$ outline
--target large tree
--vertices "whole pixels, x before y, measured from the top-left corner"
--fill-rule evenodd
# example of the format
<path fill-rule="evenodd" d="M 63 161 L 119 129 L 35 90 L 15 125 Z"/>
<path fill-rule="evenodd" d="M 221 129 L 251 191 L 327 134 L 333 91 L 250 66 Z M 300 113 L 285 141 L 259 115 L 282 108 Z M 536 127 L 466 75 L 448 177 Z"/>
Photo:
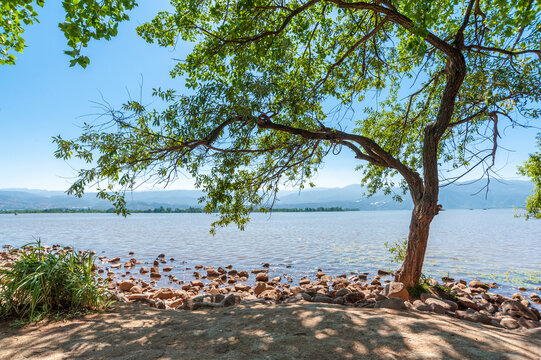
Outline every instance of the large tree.
<path fill-rule="evenodd" d="M 64 52 L 71 57 L 70 66 L 80 65 L 85 68 L 91 60 L 80 51 L 87 46 L 91 39 L 104 39 L 108 40 L 117 35 L 118 23 L 129 19 L 127 12 L 137 5 L 136 0 L 64 0 L 62 4 L 65 15 L 64 21 L 60 23 L 59 27 L 66 37 L 69 50 Z M 0 0 L 0 65 L 11 65 L 15 64 L 16 57 L 15 53 L 22 53 L 25 47 L 24 31 L 26 27 L 30 26 L 39 21 L 38 10 L 45 5 L 45 0 Z"/>
<path fill-rule="evenodd" d="M 410 287 L 419 284 L 431 222 L 438 213 L 438 193 L 441 185 L 458 179 L 456 170 L 446 176 L 444 171 L 465 167 L 463 173 L 481 166 L 485 175 L 490 175 L 502 126 L 540 117 L 536 105 L 541 95 L 541 5 L 533 0 L 405 1 L 285 0 L 171 0 L 171 11 L 163 11 L 137 31 L 146 40 L 167 47 L 183 46 L 185 41 L 195 43 L 190 55 L 171 70 L 171 76 L 184 77 L 187 91 L 157 90 L 153 93 L 164 102 L 149 109 L 140 102 L 128 101 L 121 111 L 110 110 L 108 120 L 86 124 L 80 137 L 69 141 L 57 136 L 57 158 L 78 157 L 88 162 L 68 192 L 79 196 L 89 187 L 97 185 L 99 197 L 111 199 L 120 211 L 125 211 L 124 191 L 148 180 L 169 183 L 181 170 L 191 175 L 205 192 L 205 209 L 209 212 L 218 211 L 222 214 L 215 227 L 235 222 L 242 228 L 253 208 L 273 204 L 279 186 L 304 186 L 321 165 L 324 157 L 347 149 L 359 161 L 360 179 L 371 194 L 380 189 L 391 194 L 398 184 L 414 200 L 406 256 L 395 278 Z"/>

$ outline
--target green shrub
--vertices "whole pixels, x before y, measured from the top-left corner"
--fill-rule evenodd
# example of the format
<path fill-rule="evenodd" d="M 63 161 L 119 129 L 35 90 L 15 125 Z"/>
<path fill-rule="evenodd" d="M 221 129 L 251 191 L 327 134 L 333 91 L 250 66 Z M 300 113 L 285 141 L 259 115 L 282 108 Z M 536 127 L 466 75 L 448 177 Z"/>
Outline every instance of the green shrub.
<path fill-rule="evenodd" d="M 71 250 L 64 250 L 48 253 L 43 250 L 39 241 L 26 246 L 20 253 L 20 259 L 9 268 L 0 270 L 0 318 L 14 318 L 24 322 L 38 321 L 46 317 L 59 316 L 70 316 L 84 313 L 90 310 L 100 310 L 106 308 L 110 303 L 110 294 L 98 282 L 92 270 L 94 260 L 91 254 L 84 254 Z"/>
<path fill-rule="evenodd" d="M 408 242 L 408 238 L 405 238 L 398 240 L 393 243 L 385 242 L 384 245 L 387 251 L 393 256 L 392 261 L 392 262 L 397 263 L 401 263 L 404 261 Z"/>

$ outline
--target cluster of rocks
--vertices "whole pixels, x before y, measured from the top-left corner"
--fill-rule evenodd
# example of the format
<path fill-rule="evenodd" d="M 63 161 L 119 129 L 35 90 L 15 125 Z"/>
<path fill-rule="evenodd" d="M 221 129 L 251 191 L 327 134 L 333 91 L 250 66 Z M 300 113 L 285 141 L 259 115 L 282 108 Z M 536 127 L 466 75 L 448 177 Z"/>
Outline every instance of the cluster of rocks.
<path fill-rule="evenodd" d="M 160 309 L 195 310 L 206 307 L 224 307 L 255 302 L 272 304 L 308 302 L 325 303 L 364 308 L 385 308 L 436 313 L 474 322 L 510 329 L 541 329 L 540 312 L 520 292 L 508 297 L 489 291 L 498 286 L 477 280 L 469 282 L 443 277 L 441 286 L 435 279 L 428 279 L 425 293 L 421 293 L 419 298 L 413 298 L 402 283 L 389 280 L 391 273 L 381 270 L 369 280 L 368 273 L 332 276 L 319 270 L 313 280 L 303 276 L 296 285 L 291 277 L 269 277 L 269 263 L 263 263 L 261 269 L 237 271 L 231 265 L 215 268 L 210 266 L 196 265 L 193 274 L 194 279 L 190 281 L 179 280 L 173 274 L 166 274 L 173 270 L 173 266 L 162 266 L 167 264 L 164 254 L 160 254 L 150 267 L 140 266 L 138 273 L 149 278 L 139 278 L 130 272 L 138 265 L 142 265 L 130 251 L 131 258 L 123 263 L 119 257 L 108 259 L 104 256 L 99 256 L 100 264 L 95 264 L 93 270 L 106 276 L 97 280 L 116 294 L 117 299 L 126 302 L 141 302 Z M 17 251 L 8 252 L 8 248 L 0 253 L 0 266 L 8 266 L 18 258 Z M 157 282 L 163 277 L 168 279 L 170 287 L 158 287 Z M 535 292 L 529 296 L 532 302 L 541 304 L 541 298 Z M 69 251 L 65 248 L 45 247 L 44 251 Z"/>

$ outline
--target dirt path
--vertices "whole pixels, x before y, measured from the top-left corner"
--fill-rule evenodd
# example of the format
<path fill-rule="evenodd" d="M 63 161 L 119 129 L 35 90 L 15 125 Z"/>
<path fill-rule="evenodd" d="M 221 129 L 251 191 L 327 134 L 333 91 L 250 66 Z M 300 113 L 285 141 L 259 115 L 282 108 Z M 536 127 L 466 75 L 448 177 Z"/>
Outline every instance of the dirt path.
<path fill-rule="evenodd" d="M 81 358 L 104 359 L 330 359 L 530 359 L 539 360 L 541 355 L 541 340 L 534 340 L 520 333 L 462 321 L 445 316 L 408 311 L 398 311 L 387 309 L 362 309 L 323 304 L 249 305 L 189 312 L 162 311 L 136 304 L 117 304 L 112 311 L 68 322 L 14 329 L 0 322 L 0 359 L 66 359 Z"/>

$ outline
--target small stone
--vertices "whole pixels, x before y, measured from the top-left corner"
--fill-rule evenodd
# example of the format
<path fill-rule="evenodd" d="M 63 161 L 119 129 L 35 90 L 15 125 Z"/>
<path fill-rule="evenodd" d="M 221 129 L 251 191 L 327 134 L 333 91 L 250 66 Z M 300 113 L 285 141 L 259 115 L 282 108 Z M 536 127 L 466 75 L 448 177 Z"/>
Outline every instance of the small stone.
<path fill-rule="evenodd" d="M 389 271 L 383 270 L 379 269 L 381 270 L 378 270 L 378 275 L 385 276 L 389 275 L 392 273 Z"/>
<path fill-rule="evenodd" d="M 482 282 L 476 279 L 477 280 L 474 280 L 469 283 L 469 287 L 472 288 L 482 288 L 486 290 L 488 290 L 491 286 L 487 283 Z"/>
<path fill-rule="evenodd" d="M 306 279 L 301 279 L 299 282 L 300 285 L 303 286 L 301 285 L 306 285 L 310 284 L 310 280 L 305 278 Z"/>
<path fill-rule="evenodd" d="M 263 282 L 258 282 L 254 288 L 254 294 L 257 296 L 264 292 L 267 288 L 265 283 Z"/>
<path fill-rule="evenodd" d="M 130 291 L 130 289 L 136 285 L 134 281 L 130 280 L 121 280 L 117 281 L 117 286 L 120 290 L 125 291 Z"/>
<path fill-rule="evenodd" d="M 198 280 L 193 280 L 191 281 L 190 282 L 191 286 L 204 287 L 204 285 L 202 281 Z"/>
<path fill-rule="evenodd" d="M 518 289 L 519 291 L 523 291 L 524 292 L 528 290 L 524 287 L 519 287 Z"/>
<path fill-rule="evenodd" d="M 232 294 L 231 294 L 224 298 L 223 302 L 222 300 L 222 305 L 225 307 L 232 306 L 237 304 L 240 303 L 241 299 L 240 296 Z"/>
<path fill-rule="evenodd" d="M 116 263 L 120 261 L 120 257 L 116 257 L 111 259 L 108 261 L 111 263 Z"/>
<path fill-rule="evenodd" d="M 141 275 L 142 274 L 145 274 L 149 272 L 149 269 L 147 267 L 143 266 L 144 267 L 141 267 L 139 271 Z"/>
<path fill-rule="evenodd" d="M 143 291 L 141 287 L 137 285 L 133 286 L 130 290 L 130 293 L 133 294 L 142 294 Z"/>
<path fill-rule="evenodd" d="M 169 272 L 173 270 L 174 269 L 170 266 L 165 266 L 164 268 L 163 266 L 163 271 L 165 272 Z"/>
<path fill-rule="evenodd" d="M 268 281 L 268 277 L 267 273 L 262 272 L 258 272 L 256 276 L 256 281 L 261 282 L 266 282 Z"/>
<path fill-rule="evenodd" d="M 207 276 L 210 277 L 217 277 L 221 275 L 222 274 L 218 271 L 214 269 L 211 268 L 207 270 Z"/>
<path fill-rule="evenodd" d="M 176 297 L 176 295 L 172 289 L 168 288 L 161 288 L 151 297 L 160 299 L 162 300 L 171 299 Z"/>

